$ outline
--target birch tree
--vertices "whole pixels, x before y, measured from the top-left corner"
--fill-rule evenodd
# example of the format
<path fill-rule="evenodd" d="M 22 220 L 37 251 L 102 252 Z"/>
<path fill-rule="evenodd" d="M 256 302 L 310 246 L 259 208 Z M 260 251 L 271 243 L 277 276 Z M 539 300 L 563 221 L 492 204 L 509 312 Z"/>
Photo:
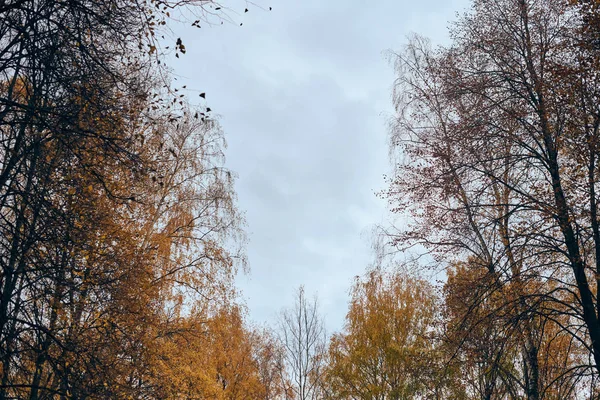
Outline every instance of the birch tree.
<path fill-rule="evenodd" d="M 325 364 L 326 338 L 326 333 L 323 321 L 319 312 L 318 301 L 316 297 L 312 300 L 307 298 L 304 287 L 300 286 L 297 291 L 293 308 L 282 310 L 279 322 L 279 338 L 284 348 L 282 376 L 283 381 L 289 381 L 289 386 L 285 397 L 297 400 L 316 400 L 321 398 L 321 390 L 323 369 Z"/>

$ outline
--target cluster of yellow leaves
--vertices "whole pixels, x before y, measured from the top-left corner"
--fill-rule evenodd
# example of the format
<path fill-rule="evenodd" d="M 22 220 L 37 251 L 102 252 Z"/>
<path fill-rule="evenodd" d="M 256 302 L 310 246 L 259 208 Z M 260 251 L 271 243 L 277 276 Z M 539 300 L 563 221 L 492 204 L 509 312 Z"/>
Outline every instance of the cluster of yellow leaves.
<path fill-rule="evenodd" d="M 244 322 L 241 309 L 237 306 L 221 308 L 213 317 L 193 315 L 167 326 L 160 334 L 153 352 L 156 359 L 152 374 L 159 379 L 156 383 L 160 388 L 161 398 L 172 398 L 230 400 L 246 400 L 274 399 L 280 392 L 276 374 L 278 351 L 278 345 L 268 333 L 249 329 Z"/>
<path fill-rule="evenodd" d="M 344 332 L 332 337 L 329 350 L 329 362 L 325 374 L 326 387 L 331 397 L 339 399 L 410 398 L 425 392 L 427 383 L 424 374 L 424 368 L 428 368 L 433 351 L 432 335 L 435 310 L 435 297 L 432 286 L 426 282 L 398 271 L 389 272 L 376 269 L 369 272 L 366 277 L 357 279 L 352 291 L 352 295 Z"/>

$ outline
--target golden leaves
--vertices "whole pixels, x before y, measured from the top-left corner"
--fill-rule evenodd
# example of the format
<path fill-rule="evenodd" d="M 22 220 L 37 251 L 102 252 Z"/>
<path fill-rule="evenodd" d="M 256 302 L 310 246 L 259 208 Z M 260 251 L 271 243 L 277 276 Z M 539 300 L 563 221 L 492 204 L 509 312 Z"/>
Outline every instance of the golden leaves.
<path fill-rule="evenodd" d="M 377 269 L 368 272 L 365 277 L 357 280 L 352 290 L 352 298 L 346 320 L 345 332 L 332 336 L 329 351 L 329 364 L 326 369 L 325 380 L 331 391 L 342 398 L 348 397 L 367 400 L 372 398 L 400 396 L 404 398 L 414 396 L 427 381 L 421 375 L 421 370 L 427 363 L 432 344 L 429 334 L 433 326 L 434 317 L 435 297 L 432 287 L 424 281 L 409 276 L 399 271 L 384 271 Z"/>

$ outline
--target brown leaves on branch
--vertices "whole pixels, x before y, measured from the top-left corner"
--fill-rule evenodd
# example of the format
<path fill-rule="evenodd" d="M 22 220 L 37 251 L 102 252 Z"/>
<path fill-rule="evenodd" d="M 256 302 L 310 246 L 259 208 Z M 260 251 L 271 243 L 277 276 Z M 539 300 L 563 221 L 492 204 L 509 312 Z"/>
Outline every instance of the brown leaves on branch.
<path fill-rule="evenodd" d="M 446 291 L 447 333 L 455 357 L 463 361 L 463 375 L 471 391 L 485 398 L 573 398 L 582 390 L 594 397 L 600 361 L 600 329 L 597 298 L 600 249 L 597 209 L 599 103 L 598 60 L 593 28 L 589 23 L 598 15 L 594 2 L 504 0 L 500 1 L 475 1 L 472 10 L 458 20 L 451 31 L 452 45 L 433 50 L 423 38 L 416 37 L 396 59 L 399 78 L 394 92 L 397 116 L 391 139 L 400 161 L 388 194 L 395 211 L 409 213 L 413 223 L 393 238 L 401 249 L 421 244 L 431 252 L 437 265 L 449 269 Z"/>

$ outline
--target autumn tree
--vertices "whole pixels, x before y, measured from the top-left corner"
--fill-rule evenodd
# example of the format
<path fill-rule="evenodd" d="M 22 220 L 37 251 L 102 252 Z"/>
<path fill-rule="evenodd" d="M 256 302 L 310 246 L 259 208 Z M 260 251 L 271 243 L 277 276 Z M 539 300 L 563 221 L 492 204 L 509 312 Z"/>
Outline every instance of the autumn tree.
<path fill-rule="evenodd" d="M 168 331 L 164 331 L 156 342 L 157 346 L 153 350 L 156 361 L 152 363 L 153 372 L 150 378 L 157 387 L 159 392 L 158 398 L 206 398 L 228 400 L 276 399 L 283 392 L 278 377 L 279 349 L 274 337 L 268 331 L 252 329 L 245 320 L 242 308 L 236 304 L 223 306 L 210 316 L 203 315 L 196 309 L 193 314 L 180 319 L 177 323 L 173 323 Z"/>
<path fill-rule="evenodd" d="M 315 400 L 321 398 L 321 390 L 323 369 L 325 364 L 326 336 L 324 324 L 319 311 L 317 298 L 307 299 L 304 287 L 300 286 L 297 291 L 293 308 L 284 309 L 280 315 L 278 332 L 280 341 L 284 349 L 282 362 L 281 377 L 282 382 L 289 386 L 285 388 L 284 395 L 288 398 L 299 400 Z"/>
<path fill-rule="evenodd" d="M 398 270 L 390 271 L 374 268 L 363 277 L 357 278 L 352 288 L 350 303 L 343 332 L 334 335 L 331 339 L 329 347 L 329 362 L 326 369 L 325 376 L 330 399 L 405 399 L 423 397 L 431 388 L 431 393 L 435 392 L 426 375 L 433 369 L 432 358 L 434 351 L 434 318 L 436 311 L 436 300 L 433 287 L 426 281 L 412 277 Z"/>
<path fill-rule="evenodd" d="M 262 388 L 262 395 L 255 397 L 263 400 L 280 399 L 286 397 L 286 390 L 289 390 L 289 384 L 285 381 L 281 379 L 283 366 L 282 364 L 284 349 L 278 339 L 275 332 L 266 328 L 254 331 L 255 338 L 254 355 L 257 364 L 259 381 Z"/>
<path fill-rule="evenodd" d="M 103 187 L 86 174 L 80 173 L 75 177 L 83 187 L 81 192 L 66 190 L 68 201 L 64 213 L 74 220 L 66 265 L 37 286 L 26 287 L 21 293 L 20 324 L 33 323 L 42 328 L 48 324 L 45 336 L 15 335 L 14 354 L 11 365 L 21 367 L 13 374 L 3 376 L 29 392 L 24 383 L 31 379 L 35 387 L 43 382 L 43 391 L 59 390 L 74 396 L 117 396 L 155 390 L 148 386 L 151 355 L 148 351 L 172 324 L 184 317 L 183 310 L 187 307 L 202 309 L 231 301 L 237 253 L 224 249 L 222 243 L 236 238 L 239 218 L 235 210 L 230 173 L 221 167 L 222 135 L 214 124 L 195 120 L 191 115 L 179 121 L 179 127 L 167 122 L 154 147 L 151 140 L 144 146 L 157 151 L 143 155 L 155 170 L 149 175 L 118 176 L 119 182 L 110 182 L 120 189 L 123 184 L 137 196 L 137 201 L 117 202 L 103 195 Z M 53 282 L 57 289 L 43 296 L 34 294 Z M 103 167 L 119 171 L 119 166 L 106 162 Z M 54 169 L 58 181 L 64 170 Z M 34 269 L 27 273 L 36 277 L 41 272 Z"/>
<path fill-rule="evenodd" d="M 401 158 L 388 195 L 398 212 L 409 212 L 414 223 L 393 238 L 398 246 L 424 245 L 438 264 L 445 266 L 468 261 L 471 275 L 477 277 L 468 291 L 479 294 L 464 310 L 463 318 L 484 302 L 491 307 L 484 313 L 497 317 L 495 330 L 507 339 L 496 343 L 510 343 L 513 338 L 520 360 L 521 389 L 527 398 L 535 399 L 543 397 L 541 361 L 549 327 L 585 348 L 597 373 L 600 363 L 600 331 L 597 294 L 600 251 L 596 191 L 598 168 L 598 69 L 583 33 L 584 15 L 579 7 L 560 1 L 500 0 L 496 1 L 474 1 L 472 9 L 453 25 L 451 46 L 433 50 L 423 38 L 416 38 L 397 59 L 399 75 L 395 95 L 397 118 L 393 128 L 392 143 Z M 572 359 L 565 355 L 565 370 L 577 370 L 584 377 L 590 363 L 581 359 Z M 499 347 L 492 351 L 499 356 L 504 350 Z"/>
<path fill-rule="evenodd" d="M 562 399 L 577 398 L 578 393 L 587 392 L 593 384 L 580 370 L 580 366 L 586 364 L 589 356 L 588 350 L 563 328 L 569 324 L 568 308 L 559 309 L 554 301 L 538 304 L 539 309 L 551 314 L 531 317 L 524 321 L 517 311 L 518 303 L 512 298 L 515 294 L 508 285 L 499 288 L 482 269 L 467 262 L 453 265 L 448 271 L 448 279 L 444 288 L 444 329 L 439 346 L 444 362 L 456 372 L 466 393 L 475 398 L 503 398 L 518 399 L 524 396 L 531 397 L 534 388 L 540 399 Z M 528 353 L 526 349 L 534 349 L 535 354 Z M 529 340 L 534 340 L 533 346 L 527 345 Z M 535 371 L 530 370 L 533 360 Z M 531 289 L 530 296 L 536 293 Z"/>
<path fill-rule="evenodd" d="M 0 398 L 162 398 L 153 349 L 163 338 L 172 338 L 175 325 L 178 335 L 196 335 L 199 329 L 189 310 L 204 310 L 231 302 L 233 278 L 237 267 L 243 264 L 243 254 L 234 245 L 244 244 L 231 173 L 223 167 L 224 140 L 218 125 L 207 117 L 205 110 L 186 108 L 186 100 L 169 87 L 166 71 L 161 67 L 157 35 L 173 11 L 183 7 L 201 14 L 211 1 L 47 1 L 13 0 L 0 5 L 0 232 Z M 186 51 L 181 39 L 176 41 L 177 55 Z"/>

